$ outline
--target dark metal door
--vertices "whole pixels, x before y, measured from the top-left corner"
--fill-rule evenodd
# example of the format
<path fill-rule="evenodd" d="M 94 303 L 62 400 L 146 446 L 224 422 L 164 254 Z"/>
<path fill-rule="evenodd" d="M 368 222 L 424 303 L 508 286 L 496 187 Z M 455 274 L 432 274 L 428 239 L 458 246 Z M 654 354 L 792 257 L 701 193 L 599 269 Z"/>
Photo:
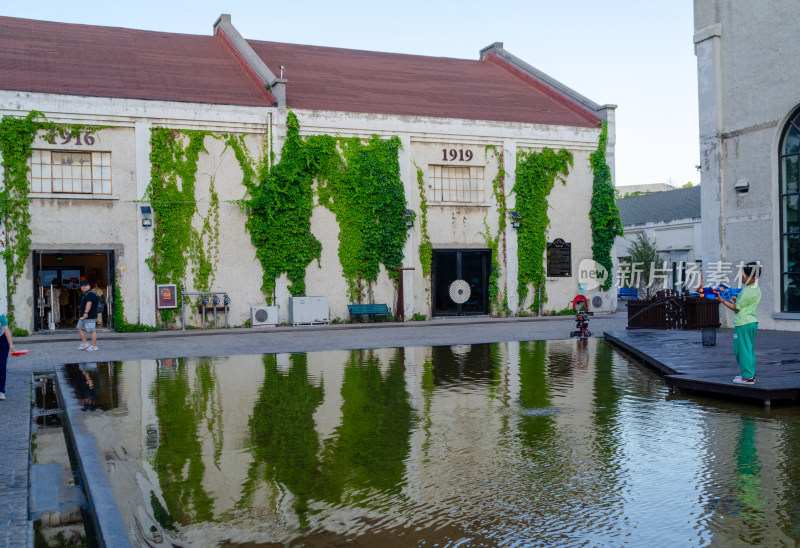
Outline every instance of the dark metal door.
<path fill-rule="evenodd" d="M 487 314 L 489 310 L 488 293 L 488 282 L 491 265 L 491 256 L 489 250 L 434 250 L 433 265 L 433 315 L 476 315 Z M 450 291 L 457 288 L 461 291 Z"/>

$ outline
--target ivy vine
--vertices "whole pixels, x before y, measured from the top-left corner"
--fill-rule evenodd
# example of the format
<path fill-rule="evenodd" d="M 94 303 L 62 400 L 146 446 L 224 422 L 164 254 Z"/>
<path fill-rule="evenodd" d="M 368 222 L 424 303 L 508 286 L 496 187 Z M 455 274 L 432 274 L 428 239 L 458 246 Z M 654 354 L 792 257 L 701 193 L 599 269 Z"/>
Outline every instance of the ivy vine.
<path fill-rule="evenodd" d="M 351 300 L 360 303 L 366 297 L 371 298 L 372 284 L 376 281 L 382 264 L 393 281 L 398 279 L 398 271 L 392 269 L 402 266 L 403 252 L 408 230 L 403 216 L 407 206 L 402 182 L 400 176 L 398 155 L 401 143 L 397 136 L 382 141 L 376 134 L 364 144 L 359 138 L 339 139 L 343 161 L 338 168 L 325 173 L 325 179 L 320 178 L 320 203 L 328 206 L 335 215 L 340 228 L 338 255 L 348 287 L 348 295 Z"/>
<path fill-rule="evenodd" d="M 154 274 L 156 284 L 173 283 L 179 286 L 183 285 L 188 263 L 192 260 L 195 286 L 199 289 L 210 285 L 213 278 L 213 268 L 218 252 L 213 246 L 218 244 L 219 224 L 218 209 L 219 205 L 212 179 L 211 188 L 211 204 L 208 217 L 203 220 L 203 230 L 199 234 L 192 224 L 197 207 L 195 191 L 197 164 L 201 152 L 207 152 L 203 140 L 212 133 L 204 130 L 180 130 L 158 127 L 151 129 L 151 179 L 146 196 L 154 211 L 153 254 L 146 261 Z M 168 323 L 174 321 L 174 310 L 164 308 L 161 312 L 161 321 Z M 212 248 L 207 255 L 203 239 L 209 237 Z M 188 139 L 188 143 L 184 148 L 184 138 Z"/>
<path fill-rule="evenodd" d="M 531 287 L 542 286 L 542 300 L 546 302 L 544 256 L 547 243 L 547 233 L 550 223 L 548 215 L 548 197 L 557 179 L 564 185 L 570 168 L 573 164 L 573 154 L 564 148 L 556 152 L 546 146 L 541 152 L 520 150 L 517 152 L 516 181 L 513 190 L 516 195 L 516 210 L 521 216 L 523 221 L 517 231 L 518 239 L 518 291 L 521 309 Z M 539 307 L 539 293 L 536 291 L 530 308 L 536 311 Z"/>
<path fill-rule="evenodd" d="M 607 291 L 613 284 L 611 251 L 616 237 L 623 235 L 623 228 L 616 203 L 610 168 L 606 160 L 607 134 L 607 124 L 604 120 L 597 148 L 590 156 L 590 164 L 593 171 L 593 190 L 589 215 L 591 224 L 593 244 L 592 246 L 593 260 L 605 267 L 608 275 L 600 289 Z"/>
<path fill-rule="evenodd" d="M 139 323 L 128 323 L 125 319 L 124 306 L 124 302 L 119 285 L 118 280 L 115 280 L 114 287 L 114 291 L 113 312 L 112 316 L 113 320 L 113 325 L 115 332 L 151 332 L 158 331 L 159 328 Z"/>
<path fill-rule="evenodd" d="M 432 256 L 433 248 L 428 231 L 428 210 L 427 195 L 424 183 L 424 175 L 422 169 L 416 166 L 420 200 L 420 232 L 421 234 L 419 248 L 419 255 L 423 277 L 429 278 L 432 271 Z"/>
<path fill-rule="evenodd" d="M 308 265 L 315 259 L 320 260 L 322 245 L 311 232 L 311 216 L 314 205 L 314 181 L 318 181 L 317 190 L 320 204 L 329 208 L 336 216 L 339 227 L 339 258 L 348 286 L 349 298 L 360 303 L 375 281 L 382 264 L 393 279 L 397 280 L 397 273 L 391 269 L 401 265 L 407 229 L 403 219 L 406 203 L 399 175 L 399 138 L 384 140 L 375 135 L 365 144 L 358 138 L 338 139 L 328 135 L 314 135 L 304 140 L 300 136 L 300 124 L 295 114 L 289 110 L 287 117 L 287 133 L 279 161 L 274 165 L 270 154 L 270 167 L 263 162 L 258 171 L 251 169 L 242 180 L 249 196 L 240 203 L 248 216 L 246 226 L 263 269 L 262 288 L 270 304 L 274 303 L 277 280 L 284 272 L 290 281 L 289 292 L 296 296 L 306 294 L 305 278 Z M 240 143 L 231 143 L 241 163 L 246 163 L 246 154 Z"/>
<path fill-rule="evenodd" d="M 325 140 L 317 139 L 311 144 L 305 143 L 299 135 L 300 126 L 296 115 L 290 111 L 287 117 L 287 132 L 280 159 L 270 170 L 264 165 L 256 177 L 245 177 L 244 183 L 249 196 L 241 203 L 248 216 L 246 225 L 263 271 L 261 288 L 266 296 L 268 304 L 274 304 L 277 279 L 285 272 L 291 283 L 288 288 L 292 295 L 306 295 L 305 278 L 307 266 L 315 259 L 319 260 L 321 253 L 321 244 L 311 232 L 311 216 L 314 204 L 313 181 L 336 153 L 335 142 L 332 138 Z"/>
<path fill-rule="evenodd" d="M 6 267 L 7 295 L 8 311 L 7 318 L 12 329 L 15 325 L 15 319 L 13 299 L 21 276 L 30 253 L 31 238 L 30 187 L 28 176 L 30 169 L 28 162 L 32 155 L 32 144 L 38 132 L 46 132 L 42 137 L 52 144 L 57 134 L 61 134 L 75 137 L 83 133 L 93 134 L 108 126 L 89 126 L 81 124 L 64 124 L 48 121 L 42 112 L 30 111 L 23 119 L 6 115 L 0 121 L 0 154 L 2 158 L 3 175 L 2 179 L 3 187 L 0 191 L 1 218 L 4 229 L 5 247 L 2 254 Z"/>
<path fill-rule="evenodd" d="M 500 254 L 502 249 L 504 264 L 505 260 L 505 231 L 507 224 L 507 209 L 504 182 L 506 175 L 503 156 L 495 145 L 487 145 L 485 149 L 487 164 L 489 160 L 490 151 L 498 160 L 498 172 L 492 183 L 492 193 L 497 202 L 499 218 L 497 232 L 493 235 L 486 218 L 483 219 L 484 231 L 480 233 L 484 238 L 487 246 L 490 251 L 490 274 L 488 282 L 488 294 L 491 313 L 496 313 L 501 309 L 507 312 L 507 295 L 500 299 L 499 280 L 501 272 Z"/>

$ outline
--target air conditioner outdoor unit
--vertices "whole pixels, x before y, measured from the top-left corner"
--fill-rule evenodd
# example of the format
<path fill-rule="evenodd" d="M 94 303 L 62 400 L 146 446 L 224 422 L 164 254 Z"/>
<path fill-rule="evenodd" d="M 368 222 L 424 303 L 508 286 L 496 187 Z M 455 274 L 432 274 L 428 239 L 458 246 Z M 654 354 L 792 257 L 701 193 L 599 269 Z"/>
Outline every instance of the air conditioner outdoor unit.
<path fill-rule="evenodd" d="M 588 296 L 589 310 L 594 313 L 612 313 L 616 311 L 617 303 L 616 295 L 610 291 L 594 291 Z"/>
<path fill-rule="evenodd" d="M 279 323 L 278 312 L 278 306 L 255 306 L 251 308 L 251 326 L 270 325 L 276 325 Z"/>

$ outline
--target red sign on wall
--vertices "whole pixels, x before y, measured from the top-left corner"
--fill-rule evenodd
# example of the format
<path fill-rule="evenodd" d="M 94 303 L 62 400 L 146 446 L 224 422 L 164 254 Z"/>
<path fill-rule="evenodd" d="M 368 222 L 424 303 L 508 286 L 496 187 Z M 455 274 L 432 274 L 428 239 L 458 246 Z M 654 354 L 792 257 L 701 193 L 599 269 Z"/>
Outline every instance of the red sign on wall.
<path fill-rule="evenodd" d="M 177 288 L 176 284 L 161 284 L 157 286 L 157 308 L 162 309 L 177 308 Z"/>

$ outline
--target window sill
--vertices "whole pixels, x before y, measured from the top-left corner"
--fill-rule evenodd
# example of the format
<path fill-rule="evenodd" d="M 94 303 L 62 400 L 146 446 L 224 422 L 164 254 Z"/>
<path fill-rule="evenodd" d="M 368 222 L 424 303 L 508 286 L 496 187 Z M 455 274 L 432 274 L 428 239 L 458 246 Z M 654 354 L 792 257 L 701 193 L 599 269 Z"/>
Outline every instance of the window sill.
<path fill-rule="evenodd" d="M 490 204 L 484 203 L 462 202 L 437 202 L 428 200 L 428 206 L 446 206 L 450 207 L 454 206 L 461 207 L 463 206 L 468 207 L 490 207 Z"/>
<path fill-rule="evenodd" d="M 786 320 L 800 320 L 800 313 L 789 313 L 783 312 L 785 313 L 775 313 L 772 315 L 773 319 Z"/>
<path fill-rule="evenodd" d="M 69 193 L 30 193 L 29 197 L 33 199 L 46 199 L 53 198 L 68 199 L 91 200 L 119 200 L 121 196 L 114 194 L 91 194 Z"/>

